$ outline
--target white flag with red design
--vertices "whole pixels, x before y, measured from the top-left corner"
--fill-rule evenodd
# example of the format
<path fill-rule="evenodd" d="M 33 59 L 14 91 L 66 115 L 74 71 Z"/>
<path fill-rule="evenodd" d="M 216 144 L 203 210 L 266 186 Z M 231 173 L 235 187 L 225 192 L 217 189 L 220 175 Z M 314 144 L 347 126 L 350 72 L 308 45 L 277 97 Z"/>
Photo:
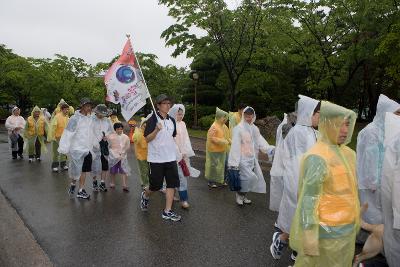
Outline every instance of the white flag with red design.
<path fill-rule="evenodd" d="M 132 47 L 130 40 L 128 39 L 124 47 L 121 55 L 116 62 L 115 61 L 106 74 L 104 80 L 107 90 L 107 95 L 106 100 L 113 103 L 121 105 L 121 112 L 125 120 L 129 121 L 134 114 L 146 104 L 146 100 L 150 95 Z"/>

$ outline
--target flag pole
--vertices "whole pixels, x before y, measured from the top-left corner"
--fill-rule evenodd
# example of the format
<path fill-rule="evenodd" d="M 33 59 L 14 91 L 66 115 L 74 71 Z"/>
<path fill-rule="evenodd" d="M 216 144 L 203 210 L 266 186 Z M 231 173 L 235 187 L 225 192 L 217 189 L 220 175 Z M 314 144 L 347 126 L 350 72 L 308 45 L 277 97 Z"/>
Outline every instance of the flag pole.
<path fill-rule="evenodd" d="M 148 91 L 149 97 L 152 107 L 153 111 L 157 118 L 158 117 L 156 111 L 151 95 L 144 76 L 140 65 L 139 60 L 137 57 L 131 41 L 130 38 L 130 34 L 126 34 L 126 36 L 128 39 L 132 49 L 133 54 L 134 52 L 135 59 L 138 65 L 140 71 L 142 75 L 143 81 Z"/>

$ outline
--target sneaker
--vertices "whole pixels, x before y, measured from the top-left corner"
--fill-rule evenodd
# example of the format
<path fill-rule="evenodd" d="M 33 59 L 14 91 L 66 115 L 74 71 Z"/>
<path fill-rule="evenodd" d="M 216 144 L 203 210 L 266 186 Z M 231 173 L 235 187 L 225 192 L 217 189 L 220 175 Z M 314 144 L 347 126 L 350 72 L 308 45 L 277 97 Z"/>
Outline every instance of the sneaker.
<path fill-rule="evenodd" d="M 237 193 L 236 194 L 236 203 L 241 206 L 243 206 L 244 202 L 243 199 L 244 201 L 244 197 L 240 195 Z"/>
<path fill-rule="evenodd" d="M 18 155 L 20 159 L 23 159 L 24 158 L 22 154 Z"/>
<path fill-rule="evenodd" d="M 76 185 L 73 185 L 71 184 L 68 190 L 68 192 L 69 196 L 70 196 L 74 195 L 75 191 L 75 189 Z"/>
<path fill-rule="evenodd" d="M 28 162 L 31 163 L 33 162 L 33 158 L 29 158 Z"/>
<path fill-rule="evenodd" d="M 184 209 L 188 209 L 190 206 L 188 202 L 187 201 L 183 201 L 181 204 L 182 208 Z"/>
<path fill-rule="evenodd" d="M 107 192 L 107 190 L 105 182 L 101 182 L 99 187 L 98 187 L 100 191 L 105 192 Z"/>
<path fill-rule="evenodd" d="M 37 156 L 36 161 L 40 162 L 42 160 L 40 159 L 42 158 L 38 157 Z"/>
<path fill-rule="evenodd" d="M 145 191 L 142 191 L 141 195 L 141 199 L 140 206 L 142 211 L 147 211 L 148 209 L 149 199 L 145 197 Z"/>
<path fill-rule="evenodd" d="M 98 180 L 94 180 L 93 182 L 93 186 L 92 187 L 94 192 L 99 192 L 99 187 L 97 181 Z"/>
<path fill-rule="evenodd" d="M 167 212 L 163 211 L 162 214 L 162 218 L 166 220 L 179 221 L 181 220 L 181 216 L 176 214 L 176 213 L 171 210 L 170 210 Z"/>
<path fill-rule="evenodd" d="M 292 251 L 291 256 L 290 255 L 291 260 L 296 261 L 297 253 L 296 251 Z"/>
<path fill-rule="evenodd" d="M 83 189 L 77 193 L 77 198 L 88 199 L 88 200 L 90 199 L 90 195 Z"/>
<path fill-rule="evenodd" d="M 54 168 L 52 168 L 53 173 L 54 172 L 58 172 L 59 169 L 56 167 Z"/>
<path fill-rule="evenodd" d="M 245 204 L 250 204 L 253 202 L 251 200 L 246 198 L 247 197 L 244 197 L 243 202 Z"/>
<path fill-rule="evenodd" d="M 66 164 L 63 168 L 63 170 L 67 171 L 68 170 L 68 166 Z"/>
<path fill-rule="evenodd" d="M 218 186 L 214 183 L 208 183 L 208 186 L 211 188 L 217 188 Z"/>
<path fill-rule="evenodd" d="M 270 251 L 273 258 L 277 260 L 278 260 L 281 258 L 282 252 L 285 246 L 287 246 L 287 244 L 283 243 L 280 239 L 279 237 L 281 233 L 277 232 L 275 232 L 273 236 L 273 241 L 270 247 Z"/>

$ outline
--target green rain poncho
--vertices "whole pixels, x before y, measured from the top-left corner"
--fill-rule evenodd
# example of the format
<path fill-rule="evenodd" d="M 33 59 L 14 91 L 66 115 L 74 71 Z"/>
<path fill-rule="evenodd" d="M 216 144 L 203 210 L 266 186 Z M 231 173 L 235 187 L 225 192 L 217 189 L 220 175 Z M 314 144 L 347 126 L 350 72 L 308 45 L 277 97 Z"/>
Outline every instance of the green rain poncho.
<path fill-rule="evenodd" d="M 342 267 L 351 266 L 355 248 L 355 237 L 359 228 L 360 208 L 358 197 L 357 184 L 355 169 L 356 156 L 354 151 L 346 146 L 351 140 L 357 115 L 352 111 L 322 100 L 319 127 L 320 135 L 317 142 L 304 156 L 301 163 L 297 209 L 292 223 L 290 235 L 290 247 L 298 253 L 295 266 L 320 267 L 318 266 Z M 349 123 L 347 135 L 340 137 L 340 129 L 345 122 Z M 343 145 L 338 145 L 338 138 L 342 139 Z"/>
<path fill-rule="evenodd" d="M 226 153 L 229 143 L 229 142 L 226 138 L 224 127 L 225 123 L 228 118 L 228 113 L 216 107 L 216 113 L 215 120 L 208 131 L 207 135 L 206 150 L 205 175 L 205 178 L 211 182 L 221 183 L 222 184 L 224 180 Z"/>

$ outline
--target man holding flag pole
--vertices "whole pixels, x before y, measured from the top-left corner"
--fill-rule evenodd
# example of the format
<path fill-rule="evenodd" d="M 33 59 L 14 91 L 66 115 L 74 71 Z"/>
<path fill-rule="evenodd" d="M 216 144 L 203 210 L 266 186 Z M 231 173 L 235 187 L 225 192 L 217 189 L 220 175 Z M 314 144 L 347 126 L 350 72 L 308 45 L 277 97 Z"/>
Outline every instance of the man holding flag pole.
<path fill-rule="evenodd" d="M 164 178 L 167 186 L 166 193 L 166 202 L 164 210 L 162 212 L 162 218 L 167 220 L 180 221 L 181 217 L 172 211 L 173 197 L 175 192 L 175 188 L 179 187 L 179 179 L 176 161 L 177 159 L 177 149 L 174 138 L 176 135 L 176 124 L 174 119 L 168 116 L 168 112 L 171 106 L 171 100 L 164 94 L 160 95 L 156 98 L 157 110 L 155 108 L 151 98 L 137 58 L 133 50 L 129 35 L 127 35 L 128 40 L 125 45 L 122 53 L 118 60 L 110 67 L 105 76 L 105 84 L 107 88 L 107 99 L 105 100 L 121 105 L 121 112 L 126 121 L 127 121 L 140 109 L 146 104 L 146 99 L 149 98 L 153 109 L 153 114 L 147 123 L 145 130 L 144 135 L 148 144 L 149 180 L 149 188 L 144 190 L 141 194 L 141 199 L 140 206 L 143 211 L 147 211 L 149 202 L 149 198 L 152 192 L 162 189 Z"/>

